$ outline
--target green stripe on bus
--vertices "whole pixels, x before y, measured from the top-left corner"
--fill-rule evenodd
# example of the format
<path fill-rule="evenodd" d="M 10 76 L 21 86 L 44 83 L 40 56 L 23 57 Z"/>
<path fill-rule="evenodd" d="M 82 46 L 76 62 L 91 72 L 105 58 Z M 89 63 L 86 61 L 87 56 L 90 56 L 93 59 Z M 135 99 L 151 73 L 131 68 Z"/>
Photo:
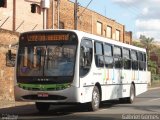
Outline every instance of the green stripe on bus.
<path fill-rule="evenodd" d="M 61 84 L 30 84 L 18 83 L 18 86 L 21 88 L 28 90 L 32 90 L 36 89 L 41 90 L 46 90 L 44 91 L 49 90 L 62 90 L 67 88 L 71 86 L 70 85 L 69 83 Z"/>

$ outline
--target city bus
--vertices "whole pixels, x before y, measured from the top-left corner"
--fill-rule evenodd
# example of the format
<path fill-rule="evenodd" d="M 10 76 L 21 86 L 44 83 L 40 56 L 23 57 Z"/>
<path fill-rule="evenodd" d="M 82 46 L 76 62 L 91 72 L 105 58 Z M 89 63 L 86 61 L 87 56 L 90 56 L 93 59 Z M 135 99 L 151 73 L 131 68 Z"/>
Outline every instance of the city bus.
<path fill-rule="evenodd" d="M 15 101 L 22 101 L 35 102 L 35 106 L 40 112 L 44 112 L 49 110 L 50 105 L 55 104 L 81 104 L 86 103 L 86 104 L 90 110 L 95 111 L 99 109 L 101 102 L 114 99 L 118 99 L 127 103 L 133 103 L 135 96 L 147 91 L 147 57 L 145 49 L 134 46 L 117 41 L 87 33 L 76 30 L 44 30 L 40 31 L 31 31 L 22 33 L 19 38 L 18 48 L 15 65 L 15 78 L 14 85 Z"/>

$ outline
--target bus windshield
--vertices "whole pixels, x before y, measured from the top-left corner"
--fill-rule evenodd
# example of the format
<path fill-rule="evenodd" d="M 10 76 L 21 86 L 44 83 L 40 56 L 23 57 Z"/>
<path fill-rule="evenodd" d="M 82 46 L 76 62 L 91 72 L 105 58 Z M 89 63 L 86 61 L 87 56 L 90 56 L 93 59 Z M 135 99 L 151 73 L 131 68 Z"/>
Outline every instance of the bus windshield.
<path fill-rule="evenodd" d="M 63 44 L 54 45 L 56 44 L 50 45 L 28 45 L 20 46 L 19 49 L 17 65 L 17 75 L 20 76 L 73 76 L 75 60 L 76 45 L 72 44 L 71 45 L 63 43 L 65 44 L 61 45 Z"/>

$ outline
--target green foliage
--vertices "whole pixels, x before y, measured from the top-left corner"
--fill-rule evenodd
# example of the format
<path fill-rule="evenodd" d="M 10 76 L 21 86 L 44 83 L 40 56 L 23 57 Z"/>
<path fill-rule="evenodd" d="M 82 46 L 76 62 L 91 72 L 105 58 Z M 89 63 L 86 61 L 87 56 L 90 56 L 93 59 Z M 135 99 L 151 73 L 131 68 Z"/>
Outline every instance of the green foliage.
<path fill-rule="evenodd" d="M 154 40 L 154 38 L 147 37 L 144 35 L 140 35 L 140 39 L 142 44 L 145 49 L 146 47 L 147 56 L 148 54 L 148 60 L 150 58 L 150 54 L 152 46 L 152 44 Z"/>
<path fill-rule="evenodd" d="M 140 39 L 143 46 L 148 50 L 150 50 L 153 42 L 154 40 L 154 38 L 147 37 L 144 35 L 140 35 Z"/>
<path fill-rule="evenodd" d="M 155 61 L 153 61 L 149 60 L 148 63 L 148 70 L 151 71 L 151 74 L 156 74 L 157 72 L 157 65 Z"/>
<path fill-rule="evenodd" d="M 133 45 L 139 47 L 143 47 L 142 43 L 140 42 L 133 41 L 132 44 Z"/>

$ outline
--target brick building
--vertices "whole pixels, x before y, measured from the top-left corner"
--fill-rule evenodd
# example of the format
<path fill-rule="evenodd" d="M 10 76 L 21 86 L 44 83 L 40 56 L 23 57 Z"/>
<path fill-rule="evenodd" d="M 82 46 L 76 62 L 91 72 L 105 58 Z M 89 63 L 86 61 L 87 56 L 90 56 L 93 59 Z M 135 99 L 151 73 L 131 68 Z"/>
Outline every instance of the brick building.
<path fill-rule="evenodd" d="M 91 10 L 87 9 L 83 12 L 83 11 L 85 8 L 81 6 L 79 6 L 78 9 L 78 28 L 76 29 L 83 31 L 94 34 L 109 38 L 123 42 L 129 44 L 131 44 L 132 38 L 132 32 L 129 32 L 125 31 L 125 26 L 117 22 L 116 21 L 101 15 L 101 14 L 98 13 Z M 59 3 L 60 9 L 60 13 L 59 11 L 60 17 L 60 28 L 69 29 L 74 29 L 74 3 L 69 1 L 70 0 L 61 0 L 60 5 Z M 58 10 L 57 8 L 58 6 L 57 0 L 53 3 L 53 1 L 51 0 L 51 5 L 49 10 L 48 11 L 48 22 L 47 26 L 48 28 L 52 28 L 53 26 L 53 10 L 54 12 L 54 28 L 57 28 Z M 80 13 L 84 12 L 83 13 L 83 14 Z"/>
<path fill-rule="evenodd" d="M 120 41 L 125 43 L 130 44 L 132 40 L 132 33 L 130 32 L 126 32 L 125 30 L 125 26 L 119 23 L 96 12 L 87 9 L 81 14 L 85 7 L 79 6 L 78 17 L 79 15 L 78 22 L 78 30 L 79 30 L 109 38 Z M 43 29 L 43 15 L 42 11 L 40 7 L 40 1 L 42 0 L 16 0 L 16 22 L 15 20 L 16 31 L 20 32 L 24 32 L 30 30 L 36 30 Z M 60 13 L 59 11 L 60 19 L 60 28 L 69 29 L 74 29 L 74 3 L 68 0 L 60 0 L 59 9 L 60 7 Z M 12 14 L 13 8 L 13 0 L 1 0 L 5 2 L 2 3 L 4 4 L 0 3 L 0 24 L 1 28 L 5 29 L 12 30 L 12 26 L 13 22 L 12 23 L 13 18 Z M 47 26 L 47 28 L 52 28 L 54 27 L 55 29 L 59 26 L 57 21 L 58 17 L 58 0 L 50 0 L 50 8 L 48 9 L 47 16 L 48 21 Z M 31 7 L 35 7 L 35 14 L 31 12 Z M 53 22 L 54 20 L 54 24 L 53 26 Z"/>

